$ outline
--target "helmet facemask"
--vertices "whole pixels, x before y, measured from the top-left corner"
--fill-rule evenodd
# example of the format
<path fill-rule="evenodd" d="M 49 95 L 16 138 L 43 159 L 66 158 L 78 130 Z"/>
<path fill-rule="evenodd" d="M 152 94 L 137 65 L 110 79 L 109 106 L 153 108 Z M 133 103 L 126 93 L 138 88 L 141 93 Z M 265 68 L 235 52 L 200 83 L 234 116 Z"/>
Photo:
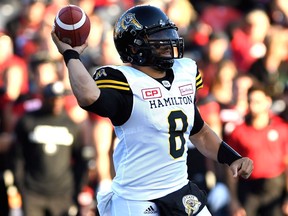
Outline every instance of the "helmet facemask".
<path fill-rule="evenodd" d="M 171 26 L 163 29 L 163 25 L 162 28 L 156 28 L 145 30 L 143 32 L 140 36 L 134 40 L 134 44 L 133 48 L 134 52 L 130 53 L 131 58 L 133 64 L 141 66 L 150 66 L 156 69 L 161 71 L 169 69 L 174 65 L 174 59 L 182 58 L 183 56 L 184 43 L 182 38 L 179 38 L 176 30 Z"/>

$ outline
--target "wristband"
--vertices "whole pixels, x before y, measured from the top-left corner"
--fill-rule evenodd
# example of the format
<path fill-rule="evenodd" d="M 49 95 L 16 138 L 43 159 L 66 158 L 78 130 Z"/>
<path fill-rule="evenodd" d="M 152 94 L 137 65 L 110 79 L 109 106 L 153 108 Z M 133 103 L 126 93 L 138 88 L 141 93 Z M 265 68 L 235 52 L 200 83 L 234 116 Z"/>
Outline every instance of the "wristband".
<path fill-rule="evenodd" d="M 67 65 L 70 60 L 73 59 L 80 59 L 80 56 L 78 52 L 74 50 L 70 49 L 67 50 L 62 54 L 64 58 L 65 64 Z"/>
<path fill-rule="evenodd" d="M 241 158 L 242 158 L 242 156 L 226 143 L 223 141 L 222 141 L 219 148 L 217 158 L 219 162 L 220 163 L 224 164 L 228 164 L 229 166 L 235 161 Z"/>

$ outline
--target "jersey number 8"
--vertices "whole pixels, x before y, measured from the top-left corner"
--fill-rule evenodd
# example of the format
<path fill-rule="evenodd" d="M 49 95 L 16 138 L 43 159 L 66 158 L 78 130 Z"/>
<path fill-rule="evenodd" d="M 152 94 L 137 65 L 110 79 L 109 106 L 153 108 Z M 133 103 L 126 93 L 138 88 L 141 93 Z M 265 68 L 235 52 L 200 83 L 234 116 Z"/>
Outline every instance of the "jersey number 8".
<path fill-rule="evenodd" d="M 169 127 L 169 131 L 170 137 L 169 135 L 170 154 L 171 156 L 176 159 L 182 156 L 184 152 L 185 146 L 184 148 L 185 141 L 184 134 L 186 131 L 188 126 L 187 117 L 182 111 L 178 110 L 179 111 L 173 111 L 169 114 L 168 119 Z M 182 124 L 182 128 L 180 128 L 181 123 Z"/>

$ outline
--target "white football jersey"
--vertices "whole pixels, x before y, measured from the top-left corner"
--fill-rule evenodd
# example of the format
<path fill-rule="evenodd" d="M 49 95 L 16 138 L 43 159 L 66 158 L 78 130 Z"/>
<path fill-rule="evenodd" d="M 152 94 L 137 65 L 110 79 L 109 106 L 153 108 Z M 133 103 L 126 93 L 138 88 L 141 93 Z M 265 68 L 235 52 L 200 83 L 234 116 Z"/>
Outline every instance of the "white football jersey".
<path fill-rule="evenodd" d="M 185 58 L 176 60 L 173 67 L 174 77 L 170 90 L 163 86 L 170 84 L 164 82 L 163 85 L 154 79 L 142 72 L 131 67 L 123 66 L 114 66 L 114 68 L 121 71 L 125 76 L 133 93 L 133 107 L 131 115 L 127 122 L 120 126 L 115 126 L 115 131 L 119 141 L 113 155 L 114 165 L 117 174 L 113 180 L 112 188 L 115 193 L 126 199 L 139 200 L 150 200 L 164 196 L 179 189 L 188 183 L 186 162 L 187 152 L 187 144 L 190 132 L 194 124 L 196 83 L 197 66 L 193 60 Z"/>

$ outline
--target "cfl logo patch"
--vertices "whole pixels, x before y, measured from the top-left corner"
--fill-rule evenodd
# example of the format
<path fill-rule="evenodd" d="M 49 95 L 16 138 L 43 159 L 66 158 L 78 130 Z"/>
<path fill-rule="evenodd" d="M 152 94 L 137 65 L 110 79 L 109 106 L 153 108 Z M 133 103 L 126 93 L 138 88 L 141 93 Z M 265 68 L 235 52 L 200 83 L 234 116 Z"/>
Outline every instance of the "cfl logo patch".
<path fill-rule="evenodd" d="M 192 195 L 187 195 L 182 198 L 182 202 L 185 208 L 185 212 L 189 215 L 187 216 L 191 216 L 197 212 L 198 212 L 199 208 L 201 205 L 201 203 L 196 196 Z"/>
<path fill-rule="evenodd" d="M 161 91 L 159 87 L 155 87 L 155 88 L 142 89 L 141 92 L 142 90 L 142 96 L 144 100 L 156 98 L 161 98 L 162 96 L 162 95 Z"/>

